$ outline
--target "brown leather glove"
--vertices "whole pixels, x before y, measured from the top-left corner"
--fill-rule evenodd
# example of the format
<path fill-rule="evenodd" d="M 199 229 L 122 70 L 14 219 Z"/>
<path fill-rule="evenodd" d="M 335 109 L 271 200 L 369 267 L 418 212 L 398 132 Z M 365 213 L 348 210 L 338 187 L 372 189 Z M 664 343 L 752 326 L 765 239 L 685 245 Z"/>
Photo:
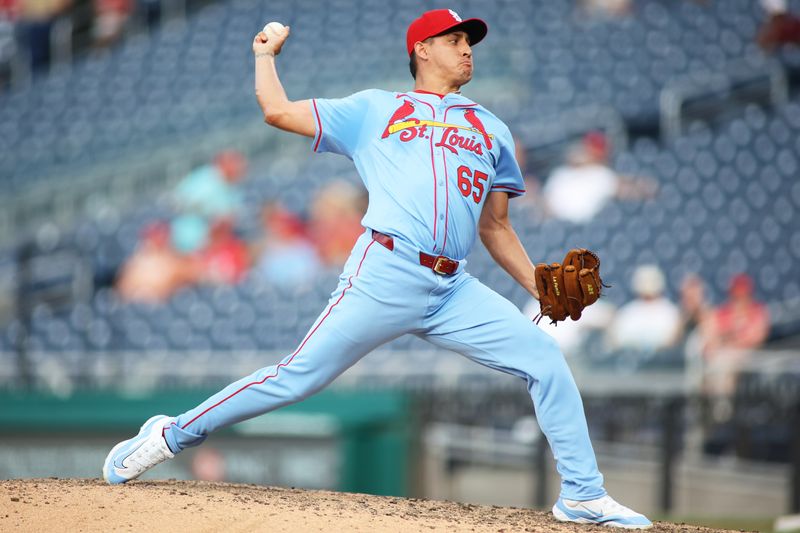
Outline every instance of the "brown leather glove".
<path fill-rule="evenodd" d="M 566 255 L 562 263 L 537 264 L 535 268 L 535 281 L 539 293 L 540 313 L 534 320 L 538 323 L 545 316 L 551 319 L 551 324 L 566 320 L 568 315 L 574 322 L 579 319 L 585 307 L 595 302 L 600 296 L 603 285 L 599 270 L 600 260 L 596 254 L 586 249 L 571 249 Z"/>

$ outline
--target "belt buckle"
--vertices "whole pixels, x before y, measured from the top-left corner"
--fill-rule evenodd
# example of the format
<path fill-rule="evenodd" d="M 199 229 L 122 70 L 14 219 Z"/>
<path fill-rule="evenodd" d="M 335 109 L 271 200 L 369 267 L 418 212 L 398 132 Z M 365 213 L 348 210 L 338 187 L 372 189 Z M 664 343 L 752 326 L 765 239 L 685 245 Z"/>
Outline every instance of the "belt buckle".
<path fill-rule="evenodd" d="M 450 260 L 446 257 L 440 255 L 435 258 L 434 263 L 431 269 L 436 273 L 440 275 L 445 275 L 449 274 L 449 273 L 441 269 L 443 264 Z"/>

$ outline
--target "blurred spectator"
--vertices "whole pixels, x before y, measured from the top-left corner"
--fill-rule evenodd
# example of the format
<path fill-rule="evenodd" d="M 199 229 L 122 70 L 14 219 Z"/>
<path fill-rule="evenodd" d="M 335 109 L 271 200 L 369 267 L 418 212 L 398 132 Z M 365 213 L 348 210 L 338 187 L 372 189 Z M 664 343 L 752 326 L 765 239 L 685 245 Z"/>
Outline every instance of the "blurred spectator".
<path fill-rule="evenodd" d="M 769 313 L 765 305 L 755 300 L 753 295 L 754 289 L 752 280 L 747 274 L 738 274 L 732 278 L 729 288 L 729 299 L 710 313 L 705 335 L 704 353 L 706 366 L 705 378 L 706 390 L 713 394 L 728 396 L 733 393 L 739 371 L 749 359 L 753 350 L 762 346 L 768 335 L 770 327 Z"/>
<path fill-rule="evenodd" d="M 706 324 L 710 310 L 706 301 L 704 285 L 700 277 L 695 274 L 689 274 L 684 279 L 681 286 L 682 329 L 687 335 L 695 331 L 701 330 L 704 324 Z"/>
<path fill-rule="evenodd" d="M 197 252 L 208 244 L 210 221 L 204 217 L 197 214 L 189 213 L 181 213 L 174 217 L 172 221 L 170 230 L 172 243 L 174 247 L 182 253 L 190 253 Z"/>
<path fill-rule="evenodd" d="M 632 4 L 632 0 L 580 0 L 581 9 L 586 13 L 593 16 L 603 16 L 620 17 L 628 15 L 631 11 Z"/>
<path fill-rule="evenodd" d="M 17 0 L 0 0 L 0 91 L 11 82 L 12 70 L 12 62 L 17 51 L 16 47 L 14 26 L 18 16 L 19 4 Z"/>
<path fill-rule="evenodd" d="M 539 322 L 538 326 L 556 340 L 563 353 L 569 358 L 577 359 L 589 355 L 591 340 L 595 340 L 593 346 L 599 348 L 602 344 L 602 335 L 606 330 L 613 319 L 615 311 L 615 306 L 604 299 L 600 299 L 592 305 L 584 309 L 581 318 L 577 321 L 567 320 L 555 325 L 549 323 L 546 319 Z M 538 314 L 540 309 L 538 300 L 532 298 L 522 311 L 525 315 L 532 319 Z"/>
<path fill-rule="evenodd" d="M 207 244 L 210 225 L 217 219 L 226 217 L 233 218 L 243 205 L 242 194 L 238 187 L 239 182 L 245 173 L 247 165 L 245 158 L 239 153 L 234 151 L 224 151 L 215 158 L 213 165 L 203 166 L 191 172 L 176 187 L 173 196 L 179 215 L 173 220 L 171 229 L 173 243 L 178 250 L 185 253 L 196 252 Z"/>
<path fill-rule="evenodd" d="M 752 279 L 746 274 L 738 274 L 732 278 L 729 288 L 729 299 L 712 312 L 709 328 L 709 337 L 706 344 L 707 351 L 714 351 L 722 349 L 735 349 L 750 350 L 760 347 L 766 339 L 769 332 L 769 314 L 765 305 L 755 300 L 753 294 L 754 288 Z"/>
<path fill-rule="evenodd" d="M 529 169 L 527 148 L 524 142 L 521 138 L 514 136 L 515 148 L 515 158 L 523 176 L 526 194 L 518 201 L 513 203 L 513 207 L 519 206 L 524 207 L 533 208 L 537 214 L 544 215 L 547 210 L 543 203 L 543 199 L 541 195 L 541 186 L 540 181 L 537 176 Z"/>
<path fill-rule="evenodd" d="M 208 245 L 197 254 L 198 281 L 211 284 L 234 284 L 239 282 L 247 272 L 250 266 L 250 256 L 247 244 L 236 235 L 230 219 L 222 218 L 212 224 Z"/>
<path fill-rule="evenodd" d="M 129 19 L 134 7 L 133 0 L 94 0 L 94 26 L 93 30 L 94 42 L 96 46 L 103 47 L 109 46 L 118 40 L 121 36 Z"/>
<path fill-rule="evenodd" d="M 606 136 L 598 132 L 593 132 L 584 136 L 582 142 L 571 148 L 567 155 L 566 165 L 554 169 L 544 186 L 543 192 L 549 212 L 554 217 L 579 224 L 589 222 L 612 198 L 629 199 L 642 199 L 654 197 L 657 187 L 653 180 L 641 178 L 636 179 L 618 174 L 608 166 L 610 147 Z"/>
<path fill-rule="evenodd" d="M 199 449 L 195 452 L 191 462 L 191 469 L 194 479 L 202 481 L 221 482 L 226 480 L 226 467 L 224 455 L 218 449 L 211 447 L 204 447 Z"/>
<path fill-rule="evenodd" d="M 689 274 L 683 280 L 680 291 L 681 305 L 681 325 L 682 339 L 685 357 L 687 364 L 687 380 L 692 387 L 697 388 L 702 380 L 702 374 L 703 362 L 702 353 L 711 312 L 705 296 L 705 287 L 700 277 L 695 274 Z"/>
<path fill-rule="evenodd" d="M 21 0 L 0 0 L 0 19 L 11 21 L 17 20 L 21 6 Z"/>
<path fill-rule="evenodd" d="M 194 278 L 193 271 L 190 261 L 177 253 L 170 244 L 168 224 L 161 222 L 150 225 L 143 230 L 136 250 L 122 267 L 116 283 L 116 290 L 124 300 L 156 303 L 166 301 L 179 289 L 193 282 Z"/>
<path fill-rule="evenodd" d="M 257 244 L 253 254 L 256 259 L 255 273 L 274 284 L 278 285 L 303 286 L 311 283 L 320 269 L 321 265 L 316 249 L 310 239 L 302 220 L 279 204 L 266 205 L 262 212 L 262 220 L 265 234 L 262 242 Z"/>
<path fill-rule="evenodd" d="M 767 51 L 771 51 L 785 44 L 800 44 L 800 18 L 788 12 L 788 8 L 786 0 L 761 0 L 761 5 L 767 13 L 767 19 L 759 30 L 757 40 L 760 46 Z"/>
<path fill-rule="evenodd" d="M 50 65 L 52 45 L 51 39 L 53 26 L 58 18 L 65 13 L 72 4 L 72 0 L 19 0 L 19 11 L 18 34 L 23 48 L 27 51 L 30 62 L 30 66 L 33 71 L 41 70 Z"/>
<path fill-rule="evenodd" d="M 337 180 L 324 187 L 316 196 L 311 205 L 310 226 L 310 235 L 324 264 L 330 266 L 342 266 L 349 256 L 351 250 L 357 239 L 364 231 L 361 221 L 366 209 L 365 191 L 345 181 Z"/>
<path fill-rule="evenodd" d="M 631 349 L 652 352 L 671 347 L 679 340 L 681 317 L 678 307 L 664 296 L 665 280 L 662 272 L 656 265 L 640 265 L 634 272 L 632 283 L 636 298 L 619 309 L 609 329 L 609 342 L 612 349 Z"/>

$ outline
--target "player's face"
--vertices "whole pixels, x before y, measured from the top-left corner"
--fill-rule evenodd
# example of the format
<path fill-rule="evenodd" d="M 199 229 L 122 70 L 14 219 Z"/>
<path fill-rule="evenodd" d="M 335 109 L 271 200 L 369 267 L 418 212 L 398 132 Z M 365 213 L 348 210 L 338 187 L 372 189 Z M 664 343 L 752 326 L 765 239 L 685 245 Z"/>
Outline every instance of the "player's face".
<path fill-rule="evenodd" d="M 441 76 L 451 81 L 456 85 L 460 86 L 465 84 L 471 80 L 473 71 L 472 53 L 468 35 L 462 31 L 457 31 L 431 38 L 429 49 L 430 66 L 436 70 Z"/>

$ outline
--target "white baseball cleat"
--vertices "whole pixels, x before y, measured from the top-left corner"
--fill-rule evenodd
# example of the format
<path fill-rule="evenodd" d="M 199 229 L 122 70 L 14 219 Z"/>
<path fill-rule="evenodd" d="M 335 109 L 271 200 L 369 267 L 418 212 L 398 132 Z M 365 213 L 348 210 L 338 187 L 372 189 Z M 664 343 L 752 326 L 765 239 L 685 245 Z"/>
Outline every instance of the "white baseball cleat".
<path fill-rule="evenodd" d="M 631 529 L 646 529 L 652 527 L 652 522 L 643 515 L 632 510 L 618 503 L 608 495 L 597 499 L 586 501 L 576 501 L 559 498 L 551 510 L 558 521 L 599 525 Z"/>
<path fill-rule="evenodd" d="M 109 453 L 105 460 L 103 468 L 103 477 L 109 484 L 121 484 L 136 478 L 146 471 L 167 459 L 174 457 L 163 436 L 163 430 L 176 420 L 165 415 L 156 415 L 147 420 L 142 426 L 138 434 L 133 438 L 120 442 Z"/>

